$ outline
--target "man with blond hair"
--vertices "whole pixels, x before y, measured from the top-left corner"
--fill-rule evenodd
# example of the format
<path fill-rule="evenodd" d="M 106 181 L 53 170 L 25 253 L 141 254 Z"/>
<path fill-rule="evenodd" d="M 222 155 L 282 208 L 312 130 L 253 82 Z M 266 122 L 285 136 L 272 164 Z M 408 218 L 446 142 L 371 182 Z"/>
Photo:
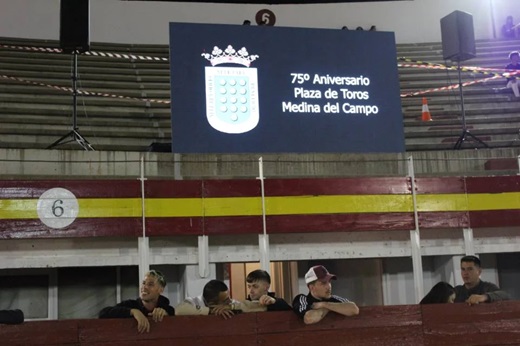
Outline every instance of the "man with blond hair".
<path fill-rule="evenodd" d="M 140 290 L 139 298 L 134 300 L 126 300 L 112 307 L 107 307 L 101 310 L 99 314 L 99 318 L 129 318 L 133 317 L 137 322 L 138 333 L 149 332 L 150 328 L 150 323 L 147 317 L 151 317 L 154 322 L 161 322 L 165 316 L 171 316 L 175 315 L 175 310 L 170 304 L 169 299 L 162 295 L 166 284 L 165 279 L 161 272 L 155 270 L 151 270 L 145 274 Z"/>

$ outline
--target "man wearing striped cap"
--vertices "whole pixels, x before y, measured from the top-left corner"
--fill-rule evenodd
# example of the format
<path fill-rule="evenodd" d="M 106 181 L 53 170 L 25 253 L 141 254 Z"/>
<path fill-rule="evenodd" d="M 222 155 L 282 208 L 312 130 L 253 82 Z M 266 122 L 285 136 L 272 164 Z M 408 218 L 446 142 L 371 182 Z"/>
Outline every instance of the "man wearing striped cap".
<path fill-rule="evenodd" d="M 305 324 L 313 324 L 322 320 L 330 311 L 346 316 L 353 316 L 359 314 L 359 310 L 356 304 L 346 299 L 332 294 L 332 289 L 331 280 L 337 280 L 336 276 L 329 273 L 324 266 L 318 265 L 309 269 L 305 276 L 305 281 L 309 290 L 308 295 L 300 294 L 293 299 L 293 309 L 296 314 L 303 318 Z"/>

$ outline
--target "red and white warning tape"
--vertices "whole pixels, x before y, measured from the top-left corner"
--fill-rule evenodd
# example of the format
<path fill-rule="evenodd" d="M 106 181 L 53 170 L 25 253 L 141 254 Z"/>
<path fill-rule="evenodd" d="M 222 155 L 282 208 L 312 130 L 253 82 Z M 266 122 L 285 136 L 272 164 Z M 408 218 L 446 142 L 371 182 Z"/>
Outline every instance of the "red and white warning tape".
<path fill-rule="evenodd" d="M 169 58 L 164 57 L 148 56 L 139 55 L 108 52 L 94 51 L 87 51 L 83 53 L 86 55 L 106 57 L 124 59 L 139 60 L 146 61 L 169 61 Z M 38 52 L 57 53 L 62 53 L 62 49 L 58 48 L 37 47 L 27 46 L 22 46 L 8 45 L 0 44 L 0 48 L 1 48 L 30 51 Z"/>
<path fill-rule="evenodd" d="M 130 100 L 144 102 L 166 104 L 171 104 L 170 100 L 163 100 L 143 98 L 139 98 L 121 95 L 87 91 L 89 90 L 78 89 L 77 92 L 80 95 L 97 96 L 102 97 L 106 97 Z M 16 77 L 9 76 L 5 75 L 0 75 L 0 78 L 12 80 L 28 84 L 47 87 L 53 89 L 67 92 L 72 93 L 73 89 L 69 87 L 64 87 L 38 82 L 28 80 Z"/>
<path fill-rule="evenodd" d="M 457 89 L 459 86 L 458 82 L 457 84 L 452 84 L 452 85 L 435 88 L 413 92 L 399 95 L 402 97 L 402 98 L 421 95 L 432 92 L 448 90 Z M 495 75 L 495 76 L 463 83 L 462 82 L 462 86 L 467 86 L 492 80 L 494 79 L 503 78 L 503 76 L 501 75 Z"/>
<path fill-rule="evenodd" d="M 85 55 L 106 57 L 122 59 L 126 59 L 148 61 L 169 61 L 169 58 L 161 57 L 126 54 L 108 52 L 86 51 Z M 461 84 L 467 86 L 488 81 L 493 79 L 504 78 L 504 73 L 491 73 L 482 71 L 504 71 L 498 69 L 473 66 L 463 66 L 460 71 L 475 72 L 492 76 L 490 77 Z M 458 67 L 451 67 L 441 64 L 437 64 L 401 57 L 398 60 L 414 63 L 412 64 L 398 64 L 399 67 L 408 67 L 419 68 L 456 70 Z M 155 103 L 170 104 L 171 102 L 167 100 L 136 98 L 127 96 L 95 92 L 90 92 L 86 90 L 78 90 L 78 94 L 125 99 Z M 0 44 L 0 48 L 53 53 L 62 53 L 62 49 L 54 48 L 10 45 Z M 30 84 L 43 86 L 69 92 L 73 92 L 71 88 L 62 87 L 23 79 L 4 75 L 0 75 L 1 78 L 14 80 Z M 421 95 L 432 92 L 454 89 L 458 88 L 459 84 L 451 85 L 403 94 L 400 96 L 405 97 Z M 520 73 L 520 71 L 508 71 L 507 75 L 512 76 Z"/>

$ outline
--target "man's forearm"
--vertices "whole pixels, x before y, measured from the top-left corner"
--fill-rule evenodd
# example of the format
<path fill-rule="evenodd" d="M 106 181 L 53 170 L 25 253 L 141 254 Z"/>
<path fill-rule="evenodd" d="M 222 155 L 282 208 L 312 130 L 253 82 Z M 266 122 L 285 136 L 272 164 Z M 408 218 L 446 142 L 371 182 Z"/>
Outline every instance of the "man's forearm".
<path fill-rule="evenodd" d="M 488 302 L 493 302 L 498 301 L 509 300 L 510 298 L 508 293 L 504 291 L 500 290 L 496 291 L 490 292 L 488 292 L 485 294 L 489 297 Z"/>
<path fill-rule="evenodd" d="M 351 316 L 358 315 L 359 313 L 359 309 L 355 303 L 351 302 L 337 303 L 332 302 L 328 302 L 324 304 L 325 308 L 331 311 L 333 311 L 339 314 L 347 316 Z"/>
<path fill-rule="evenodd" d="M 325 308 L 321 308 L 319 309 L 315 309 L 307 311 L 304 316 L 304 323 L 307 324 L 313 324 L 319 322 L 326 316 L 329 311 L 329 310 Z"/>
<path fill-rule="evenodd" d="M 245 300 L 247 301 L 242 301 L 237 304 L 235 302 L 237 310 L 241 310 L 246 313 L 253 312 L 262 312 L 267 310 L 267 308 L 265 305 L 261 305 L 259 302 L 255 302 L 249 301 Z"/>
<path fill-rule="evenodd" d="M 187 302 L 184 302 L 180 304 L 175 308 L 176 314 L 177 315 L 208 315 L 210 310 L 208 307 L 197 307 Z"/>

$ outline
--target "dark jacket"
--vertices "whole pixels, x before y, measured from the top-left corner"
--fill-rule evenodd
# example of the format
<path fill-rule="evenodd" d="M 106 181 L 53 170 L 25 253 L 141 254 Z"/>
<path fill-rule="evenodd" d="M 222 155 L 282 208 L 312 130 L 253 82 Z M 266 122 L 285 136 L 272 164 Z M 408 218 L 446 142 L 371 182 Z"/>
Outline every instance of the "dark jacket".
<path fill-rule="evenodd" d="M 133 300 L 126 300 L 112 307 L 106 307 L 99 312 L 99 318 L 128 318 L 132 317 L 130 313 L 131 309 L 137 309 L 141 311 L 145 316 L 152 312 L 147 310 L 144 306 L 140 298 Z M 157 307 L 162 308 L 167 312 L 169 316 L 174 316 L 175 312 L 174 308 L 170 304 L 169 299 L 161 295 L 159 297 Z"/>
<path fill-rule="evenodd" d="M 501 291 L 498 286 L 492 283 L 480 280 L 479 284 L 471 289 L 467 289 L 464 285 L 459 285 L 455 287 L 455 294 L 456 292 L 455 302 L 465 302 L 472 294 L 482 295 L 486 294 L 489 298 L 487 302 L 491 302 L 505 300 L 509 300 L 510 298 L 508 294 L 504 291 Z"/>

